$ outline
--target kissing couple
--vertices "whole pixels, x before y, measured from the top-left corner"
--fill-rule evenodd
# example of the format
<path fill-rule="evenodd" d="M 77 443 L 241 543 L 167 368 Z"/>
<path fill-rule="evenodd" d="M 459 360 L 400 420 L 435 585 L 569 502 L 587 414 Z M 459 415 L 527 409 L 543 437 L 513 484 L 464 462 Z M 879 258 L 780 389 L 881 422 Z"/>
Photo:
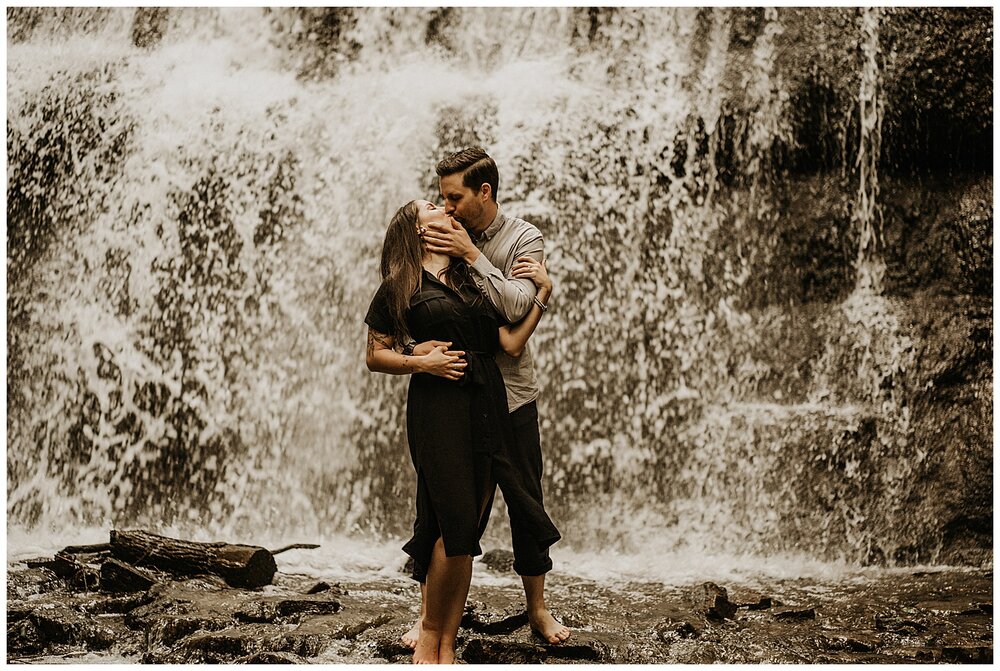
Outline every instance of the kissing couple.
<path fill-rule="evenodd" d="M 454 663 L 456 639 L 471 581 L 473 557 L 482 553 L 480 542 L 499 486 L 509 513 L 515 570 L 522 578 L 530 625 L 536 634 L 552 645 L 565 641 L 571 634 L 547 609 L 544 592 L 545 574 L 553 568 L 548 549 L 561 536 L 543 507 L 541 446 L 536 402 L 539 395 L 528 341 L 548 307 L 553 287 L 545 268 L 542 235 L 534 225 L 501 212 L 497 199 L 499 175 L 495 161 L 480 147 L 470 147 L 442 159 L 436 167 L 443 207 L 424 200 L 413 200 L 400 207 L 388 224 L 381 256 L 381 282 L 364 320 L 368 327 L 366 361 L 369 371 L 410 376 L 406 413 L 407 440 L 417 482 L 413 535 L 402 549 L 413 558 L 413 578 L 421 584 L 421 617 L 401 639 L 413 652 L 413 663 Z"/>

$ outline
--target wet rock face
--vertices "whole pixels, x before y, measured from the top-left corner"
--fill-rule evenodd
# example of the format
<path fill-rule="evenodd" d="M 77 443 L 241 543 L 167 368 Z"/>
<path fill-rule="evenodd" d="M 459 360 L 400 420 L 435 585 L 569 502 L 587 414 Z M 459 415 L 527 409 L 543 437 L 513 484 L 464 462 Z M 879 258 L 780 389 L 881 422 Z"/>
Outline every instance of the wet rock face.
<path fill-rule="evenodd" d="M 729 601 L 726 589 L 710 582 L 706 582 L 692 589 L 689 593 L 689 597 L 694 610 L 700 615 L 709 619 L 719 620 L 732 619 L 736 613 L 737 605 Z"/>
<path fill-rule="evenodd" d="M 479 561 L 492 570 L 499 573 L 505 573 L 513 571 L 514 557 L 511 551 L 504 549 L 493 549 L 484 553 Z"/>
<path fill-rule="evenodd" d="M 547 593 L 550 607 L 573 631 L 564 644 L 550 645 L 531 630 L 523 606 L 523 590 L 517 581 L 505 586 L 474 585 L 462 623 L 456 653 L 465 663 L 576 663 L 945 662 L 986 662 L 992 660 L 992 576 L 987 572 L 889 574 L 859 583 L 812 585 L 800 580 L 749 589 L 736 585 L 730 590 L 712 582 L 680 587 L 639 583 L 616 586 L 550 574 Z M 64 581 L 59 588 L 9 600 L 7 615 L 8 661 L 55 661 L 88 652 L 116 660 L 150 663 L 409 663 L 412 652 L 399 642 L 418 614 L 419 594 L 405 577 L 341 585 L 309 595 L 317 580 L 278 574 L 275 586 L 256 591 L 233 589 L 214 576 L 158 585 L 144 592 L 131 594 L 78 593 Z M 18 586 L 52 578 L 42 572 L 11 569 L 10 582 Z"/>

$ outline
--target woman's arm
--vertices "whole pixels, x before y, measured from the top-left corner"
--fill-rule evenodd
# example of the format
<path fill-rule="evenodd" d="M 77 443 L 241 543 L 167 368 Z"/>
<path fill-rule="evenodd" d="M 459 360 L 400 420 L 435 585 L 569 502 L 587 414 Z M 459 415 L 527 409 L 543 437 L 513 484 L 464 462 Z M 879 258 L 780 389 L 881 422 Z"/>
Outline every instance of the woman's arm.
<path fill-rule="evenodd" d="M 446 351 L 446 347 L 442 345 L 434 347 L 430 352 L 421 356 L 406 356 L 394 350 L 394 338 L 369 328 L 366 355 L 366 365 L 370 371 L 398 375 L 403 375 L 423 372 L 455 380 L 461 379 L 468 363 L 461 358 L 465 351 Z"/>
<path fill-rule="evenodd" d="M 538 288 L 536 296 L 537 302 L 533 302 L 531 307 L 524 319 L 516 324 L 500 328 L 500 341 L 501 349 L 511 357 L 520 357 L 528 340 L 537 326 L 544 311 L 538 304 L 547 305 L 553 289 L 552 283 L 546 272 L 544 261 L 540 263 L 529 257 L 520 257 L 512 270 L 513 277 L 531 279 Z"/>

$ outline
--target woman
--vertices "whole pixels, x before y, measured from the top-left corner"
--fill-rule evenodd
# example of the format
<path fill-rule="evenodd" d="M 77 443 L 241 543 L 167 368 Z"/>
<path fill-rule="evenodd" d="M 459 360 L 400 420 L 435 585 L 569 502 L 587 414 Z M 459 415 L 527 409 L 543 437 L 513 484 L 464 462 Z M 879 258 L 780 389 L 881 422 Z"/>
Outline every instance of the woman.
<path fill-rule="evenodd" d="M 474 285 L 468 267 L 463 261 L 424 251 L 419 231 L 432 221 L 451 221 L 444 211 L 428 201 L 412 201 L 398 210 L 390 222 L 383 247 L 381 265 L 382 282 L 364 319 L 369 327 L 366 361 L 370 371 L 411 375 L 407 404 L 407 437 L 417 478 L 417 519 L 413 536 L 403 549 L 427 569 L 425 611 L 413 659 L 415 663 L 454 662 L 455 641 L 471 579 L 472 557 L 481 553 L 479 542 L 482 517 L 496 485 L 500 485 L 506 504 L 529 520 L 537 542 L 545 548 L 561 537 L 542 507 L 528 494 L 506 455 L 512 438 L 503 379 L 493 357 L 499 349 L 518 357 L 542 315 L 537 304 L 518 325 L 502 325 L 500 316 Z M 525 257 L 515 267 L 513 276 L 531 279 L 539 286 L 538 298 L 544 305 L 553 290 L 543 265 Z M 441 345 L 420 356 L 408 356 L 395 351 L 395 346 L 411 339 L 419 342 L 438 341 L 450 343 L 452 351 Z"/>

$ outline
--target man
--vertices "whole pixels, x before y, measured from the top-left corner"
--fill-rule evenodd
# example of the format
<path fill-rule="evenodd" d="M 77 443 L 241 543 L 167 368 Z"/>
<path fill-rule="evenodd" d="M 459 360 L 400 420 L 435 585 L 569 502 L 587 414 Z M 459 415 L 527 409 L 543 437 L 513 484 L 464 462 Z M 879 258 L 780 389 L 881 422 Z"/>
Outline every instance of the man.
<path fill-rule="evenodd" d="M 543 237 L 534 225 L 501 212 L 497 203 L 498 169 L 492 158 L 479 146 L 462 150 L 440 161 L 436 168 L 445 209 L 461 226 L 433 225 L 424 230 L 423 239 L 429 250 L 465 260 L 471 268 L 473 278 L 486 297 L 509 322 L 516 323 L 524 317 L 536 300 L 536 287 L 530 280 L 510 278 L 512 269 L 518 258 L 526 256 L 543 261 Z M 504 379 L 515 440 L 511 457 L 533 495 L 542 502 L 542 464 L 536 400 L 539 394 L 530 352 L 526 345 L 523 355 L 515 359 L 501 352 L 496 358 Z M 553 567 L 547 548 L 538 548 L 518 524 L 518 520 L 511 518 L 514 570 L 522 577 L 530 625 L 546 641 L 556 644 L 566 640 L 571 632 L 549 613 L 544 598 L 545 574 Z M 419 622 L 402 638 L 406 644 L 415 643 L 419 631 Z M 423 343 L 413 349 L 416 354 L 442 343 Z"/>

